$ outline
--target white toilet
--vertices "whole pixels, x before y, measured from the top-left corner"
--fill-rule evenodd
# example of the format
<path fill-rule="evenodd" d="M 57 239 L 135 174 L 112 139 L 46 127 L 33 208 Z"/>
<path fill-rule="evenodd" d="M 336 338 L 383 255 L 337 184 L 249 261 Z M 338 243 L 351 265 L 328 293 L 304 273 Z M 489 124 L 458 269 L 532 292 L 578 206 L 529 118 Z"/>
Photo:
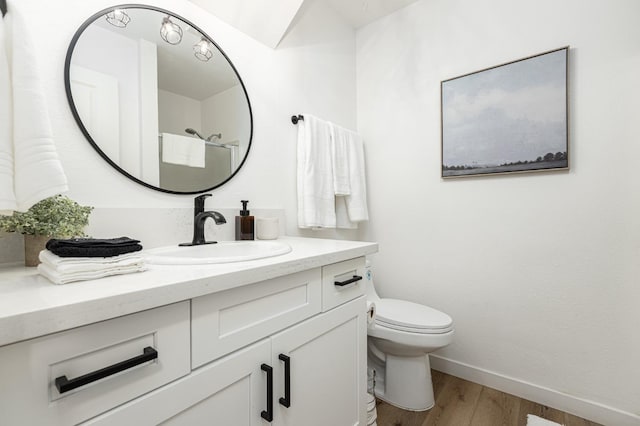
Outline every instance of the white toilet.
<path fill-rule="evenodd" d="M 435 403 L 428 354 L 451 343 L 454 335 L 453 321 L 448 315 L 427 306 L 401 300 L 380 298 L 375 291 L 371 270 L 367 260 L 365 276 L 367 300 L 376 304 L 376 320 L 368 326 L 368 369 L 370 378 L 374 383 L 375 396 L 399 408 L 415 411 L 423 411 L 432 408 Z"/>

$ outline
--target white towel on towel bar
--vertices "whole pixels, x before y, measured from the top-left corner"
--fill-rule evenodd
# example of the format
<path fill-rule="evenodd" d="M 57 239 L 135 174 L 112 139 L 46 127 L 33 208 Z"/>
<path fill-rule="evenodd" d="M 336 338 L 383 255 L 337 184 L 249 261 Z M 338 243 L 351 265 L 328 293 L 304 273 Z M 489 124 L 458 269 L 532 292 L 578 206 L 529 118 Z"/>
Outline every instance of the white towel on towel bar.
<path fill-rule="evenodd" d="M 168 133 L 162 133 L 162 162 L 202 168 L 205 168 L 205 141 L 196 138 Z"/>
<path fill-rule="evenodd" d="M 331 149 L 330 130 L 329 123 L 319 119 L 309 114 L 304 114 L 304 120 L 298 121 L 297 156 L 297 185 L 298 207 L 298 227 L 303 228 L 336 228 L 335 202 Z"/>
<path fill-rule="evenodd" d="M 369 218 L 367 205 L 364 145 L 362 139 L 359 134 L 351 132 L 351 139 L 348 145 L 349 153 L 349 171 L 351 191 L 349 195 L 344 197 L 350 221 L 355 222 L 359 222 L 368 221 Z"/>
<path fill-rule="evenodd" d="M 24 20 L 15 7 L 10 7 L 0 27 L 5 39 L 0 48 L 0 56 L 5 55 L 6 61 L 0 60 L 0 95 L 3 105 L 0 109 L 0 148 L 0 172 L 3 182 L 0 188 L 0 211 L 4 214 L 9 214 L 12 210 L 25 211 L 38 202 L 48 197 L 68 191 L 67 180 L 56 150 L 44 93 L 38 72 L 34 46 Z M 7 85 L 7 64 L 10 78 L 10 93 L 6 95 Z"/>
<path fill-rule="evenodd" d="M 351 193 L 349 169 L 349 150 L 348 145 L 351 141 L 351 132 L 332 123 L 329 123 L 330 128 L 331 146 L 331 152 L 333 171 L 334 194 L 338 196 L 343 195 L 348 195 Z"/>
<path fill-rule="evenodd" d="M 368 214 L 366 192 L 365 167 L 363 146 L 362 139 L 359 134 L 336 125 L 331 124 L 331 136 L 337 151 L 342 158 L 338 159 L 334 163 L 334 170 L 340 169 L 340 179 L 344 179 L 348 182 L 341 187 L 350 189 L 345 193 L 336 193 L 336 205 L 337 227 L 350 229 L 357 228 L 357 222 L 368 221 Z"/>
<path fill-rule="evenodd" d="M 298 207 L 298 227 L 303 228 L 337 228 L 355 229 L 359 222 L 368 220 L 365 173 L 364 150 L 361 137 L 356 133 L 308 114 L 304 114 L 304 120 L 298 121 L 297 167 Z"/>

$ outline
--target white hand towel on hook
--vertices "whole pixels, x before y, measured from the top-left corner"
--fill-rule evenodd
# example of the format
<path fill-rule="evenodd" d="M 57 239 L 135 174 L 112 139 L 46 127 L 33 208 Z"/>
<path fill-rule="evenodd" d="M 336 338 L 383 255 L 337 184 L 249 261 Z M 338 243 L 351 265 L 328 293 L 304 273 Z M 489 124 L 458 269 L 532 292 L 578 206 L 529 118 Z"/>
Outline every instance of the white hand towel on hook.
<path fill-rule="evenodd" d="M 9 193 L 7 183 L 0 187 L 0 200 L 5 201 L 0 208 L 6 214 L 11 208 L 11 198 L 15 199 L 15 211 L 26 211 L 34 204 L 48 197 L 68 191 L 67 179 L 58 156 L 53 138 L 51 126 L 45 98 L 38 72 L 35 48 L 24 20 L 12 2 L 4 18 L 5 52 L 10 71 L 11 95 L 3 99 L 11 99 L 9 105 L 9 114 L 0 115 L 0 126 L 9 129 L 13 155 L 13 194 Z M 6 140 L 0 141 L 3 165 L 0 173 L 7 175 L 9 168 L 6 153 Z M 3 76 L 5 83 L 0 83 L 0 90 L 6 90 L 6 76 Z M 6 129 L 0 137 L 6 138 Z M 0 75 L 2 66 L 0 58 Z"/>
<path fill-rule="evenodd" d="M 201 168 L 205 168 L 205 141 L 196 138 L 168 133 L 162 133 L 162 162 Z"/>
<path fill-rule="evenodd" d="M 319 119 L 309 114 L 304 114 L 304 120 L 298 121 L 297 156 L 297 184 L 298 206 L 298 227 L 303 228 L 336 228 L 334 184 L 331 151 L 330 128 L 328 122 Z"/>

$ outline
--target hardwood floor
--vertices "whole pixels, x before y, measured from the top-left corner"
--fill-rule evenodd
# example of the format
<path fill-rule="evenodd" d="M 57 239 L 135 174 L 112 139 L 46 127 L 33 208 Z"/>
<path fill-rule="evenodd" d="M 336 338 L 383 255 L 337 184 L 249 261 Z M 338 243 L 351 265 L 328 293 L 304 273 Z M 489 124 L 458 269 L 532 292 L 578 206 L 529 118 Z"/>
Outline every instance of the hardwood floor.
<path fill-rule="evenodd" d="M 437 371 L 432 370 L 432 376 L 436 401 L 433 409 L 423 412 L 414 412 L 402 410 L 379 400 L 377 407 L 377 426 L 525 426 L 527 422 L 527 413 L 568 426 L 602 426 L 595 423 L 555 409 L 545 406 Z"/>

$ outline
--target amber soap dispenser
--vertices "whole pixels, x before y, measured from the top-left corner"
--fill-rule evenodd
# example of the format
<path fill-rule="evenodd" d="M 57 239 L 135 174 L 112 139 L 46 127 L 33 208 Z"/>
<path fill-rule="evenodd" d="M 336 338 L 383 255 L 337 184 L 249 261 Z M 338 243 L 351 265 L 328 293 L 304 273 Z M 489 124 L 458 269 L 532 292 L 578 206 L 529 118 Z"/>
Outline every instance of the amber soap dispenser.
<path fill-rule="evenodd" d="M 235 217 L 235 240 L 254 240 L 254 217 L 249 214 L 250 212 L 247 208 L 248 200 L 242 200 L 241 202 L 243 207 L 240 211 L 240 215 Z"/>

